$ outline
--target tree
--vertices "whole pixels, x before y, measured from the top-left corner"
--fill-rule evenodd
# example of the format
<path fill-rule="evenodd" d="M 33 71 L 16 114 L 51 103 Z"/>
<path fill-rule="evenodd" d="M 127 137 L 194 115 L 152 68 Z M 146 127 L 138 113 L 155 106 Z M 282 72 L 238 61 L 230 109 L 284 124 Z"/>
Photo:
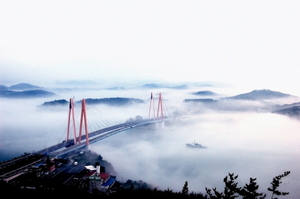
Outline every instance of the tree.
<path fill-rule="evenodd" d="M 205 188 L 206 192 L 209 197 L 209 199 L 222 199 L 223 197 L 223 193 L 217 191 L 216 188 L 213 188 L 211 191 L 211 189 Z M 215 193 L 212 193 L 212 191 L 213 189 L 213 192 Z"/>
<path fill-rule="evenodd" d="M 229 175 L 224 178 L 225 187 L 223 192 L 219 192 L 216 188 L 211 189 L 205 188 L 206 192 L 206 198 L 211 199 L 233 199 L 238 197 L 241 196 L 245 199 L 265 199 L 266 195 L 266 194 L 258 192 L 259 185 L 257 185 L 256 180 L 256 178 L 250 178 L 250 180 L 249 184 L 246 184 L 243 188 L 237 187 L 238 183 L 234 182 L 238 177 L 239 176 L 234 176 L 234 173 L 229 173 Z M 279 198 L 274 198 L 274 195 L 280 196 L 284 196 L 290 194 L 287 192 L 282 192 L 278 191 L 278 186 L 282 183 L 281 179 L 286 176 L 289 175 L 290 171 L 285 171 L 284 174 L 274 177 L 270 187 L 269 186 L 268 191 L 271 191 L 272 193 L 271 199 L 277 199 Z"/>
<path fill-rule="evenodd" d="M 240 195 L 238 194 L 240 191 L 242 189 L 237 187 L 238 183 L 235 182 L 235 181 L 238 177 L 238 175 L 234 176 L 234 173 L 229 173 L 229 175 L 225 177 L 223 181 L 224 181 L 225 185 L 224 192 L 224 199 L 233 199 L 238 197 Z"/>
<path fill-rule="evenodd" d="M 182 189 L 182 194 L 183 194 L 187 195 L 189 191 L 188 187 L 188 183 L 187 180 L 184 184 L 184 185 Z"/>
<path fill-rule="evenodd" d="M 267 196 L 265 195 L 267 194 L 259 193 L 257 191 L 259 187 L 256 182 L 256 178 L 250 178 L 250 180 L 249 184 L 246 184 L 240 192 L 240 195 L 244 196 L 243 197 L 243 199 L 263 199 Z"/>
<path fill-rule="evenodd" d="M 135 121 L 139 121 L 143 120 L 143 117 L 139 115 L 138 114 L 135 118 Z"/>
<path fill-rule="evenodd" d="M 279 175 L 273 178 L 273 182 L 272 180 L 271 185 L 268 189 L 268 191 L 271 191 L 272 193 L 271 199 L 278 199 L 273 197 L 275 196 L 273 195 L 282 196 L 280 195 L 284 196 L 289 194 L 289 192 L 282 192 L 278 191 L 278 188 L 281 183 L 282 183 L 281 179 L 284 177 L 285 177 L 290 174 L 290 171 L 286 171 L 285 173 L 284 171 L 284 174 Z"/>
<path fill-rule="evenodd" d="M 238 175 L 234 176 L 234 173 L 229 173 L 228 176 L 225 177 L 223 181 L 224 181 L 225 184 L 224 191 L 223 193 L 216 190 L 216 188 L 211 189 L 207 189 L 206 187 L 206 191 L 210 199 L 233 199 L 238 197 L 241 190 L 241 188 L 237 187 L 238 182 L 237 184 L 235 181 L 238 177 Z M 212 192 L 213 190 L 213 194 Z"/>

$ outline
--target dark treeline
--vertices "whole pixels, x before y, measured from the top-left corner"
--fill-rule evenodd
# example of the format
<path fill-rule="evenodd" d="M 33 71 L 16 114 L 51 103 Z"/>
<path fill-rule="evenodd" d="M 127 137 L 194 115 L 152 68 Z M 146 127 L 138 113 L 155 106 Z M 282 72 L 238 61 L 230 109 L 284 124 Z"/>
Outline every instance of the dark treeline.
<path fill-rule="evenodd" d="M 116 106 L 131 105 L 137 103 L 144 103 L 144 101 L 140 99 L 132 98 L 113 97 L 109 98 L 88 98 L 86 99 L 86 103 L 90 105 L 103 104 L 112 106 Z M 45 106 L 52 106 L 63 105 L 67 105 L 70 103 L 66 100 L 64 99 L 61 99 L 57 100 L 45 102 L 41 105 L 42 107 Z M 74 103 L 81 103 L 81 101 L 77 101 Z"/>
<path fill-rule="evenodd" d="M 223 191 L 219 191 L 215 188 L 210 189 L 206 188 L 206 194 L 201 193 L 189 192 L 188 183 L 187 181 L 183 184 L 182 191 L 176 192 L 170 189 L 164 190 L 160 190 L 156 188 L 152 189 L 118 189 L 118 182 L 114 191 L 107 193 L 100 192 L 88 193 L 83 190 L 79 190 L 73 187 L 62 187 L 58 189 L 52 190 L 29 190 L 17 188 L 8 184 L 2 181 L 0 185 L 2 194 L 9 194 L 9 196 L 13 198 L 18 196 L 34 198 L 48 197 L 52 198 L 73 198 L 71 197 L 78 198 L 82 197 L 89 198 L 124 198 L 128 197 L 133 198 L 142 198 L 146 197 L 151 198 L 155 197 L 156 198 L 171 198 L 175 199 L 180 198 L 187 198 L 194 199 L 192 198 L 203 199 L 232 199 L 236 198 L 251 199 L 265 199 L 267 194 L 259 191 L 259 186 L 256 182 L 256 178 L 250 178 L 250 182 L 242 187 L 239 187 L 236 181 L 239 175 L 234 175 L 234 173 L 229 173 L 223 180 L 225 185 Z M 282 182 L 282 178 L 290 174 L 290 171 L 287 171 L 282 174 L 274 177 L 272 181 L 270 182 L 270 186 L 267 191 L 271 192 L 271 199 L 275 199 L 279 196 L 284 196 L 290 194 L 287 192 L 279 191 L 279 187 Z"/>

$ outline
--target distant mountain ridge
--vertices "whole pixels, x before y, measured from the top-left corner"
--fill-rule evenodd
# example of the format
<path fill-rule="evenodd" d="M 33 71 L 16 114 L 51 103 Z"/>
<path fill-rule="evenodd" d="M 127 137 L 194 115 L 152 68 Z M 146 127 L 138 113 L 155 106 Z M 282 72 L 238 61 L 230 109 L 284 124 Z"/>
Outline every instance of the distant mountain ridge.
<path fill-rule="evenodd" d="M 8 88 L 8 87 L 4 85 L 0 85 L 0 90 L 7 90 Z"/>
<path fill-rule="evenodd" d="M 299 106 L 294 106 L 287 108 L 285 108 L 274 111 L 272 112 L 275 113 L 285 115 L 287 115 L 293 117 L 298 117 L 299 119 L 300 115 L 300 106 L 298 105 Z"/>
<path fill-rule="evenodd" d="M 71 80 L 69 81 L 65 81 L 55 82 L 59 85 L 64 85 L 79 86 L 87 86 L 94 85 L 98 85 L 98 83 L 90 80 Z"/>
<path fill-rule="evenodd" d="M 213 92 L 208 90 L 204 90 L 204 91 L 193 92 L 192 94 L 202 96 L 212 96 L 217 94 Z"/>
<path fill-rule="evenodd" d="M 40 97 L 48 97 L 53 96 L 56 94 L 54 93 L 43 90 L 34 90 L 18 91 L 4 90 L 0 90 L 0 97 L 13 98 L 23 98 Z"/>
<path fill-rule="evenodd" d="M 239 111 L 248 110 L 272 112 L 274 113 L 283 114 L 291 116 L 295 116 L 300 115 L 300 102 L 290 104 L 278 105 L 273 103 L 279 100 L 280 101 L 293 101 L 300 100 L 300 98 L 296 96 L 275 91 L 264 89 L 262 90 L 254 90 L 250 92 L 241 94 L 235 96 L 216 99 L 208 98 L 185 99 L 183 102 L 188 103 L 192 103 L 196 104 L 197 103 L 205 105 L 205 108 L 221 110 L 235 110 Z M 204 97 L 208 94 L 212 93 L 204 91 L 200 91 L 196 93 L 200 93 L 199 97 Z M 250 101 L 246 105 L 240 106 L 240 102 L 234 100 L 241 100 Z M 275 100 L 271 104 L 268 100 Z M 253 102 L 255 101 L 260 103 Z"/>
<path fill-rule="evenodd" d="M 262 89 L 264 90 L 254 90 L 250 92 L 237 95 L 229 97 L 227 97 L 219 99 L 219 101 L 222 100 L 226 99 L 237 100 L 263 100 L 280 98 L 291 97 L 297 97 L 292 95 L 266 89 Z M 198 91 L 200 92 L 196 92 L 192 93 L 195 95 L 204 96 L 216 95 L 217 94 L 211 91 Z M 197 102 L 206 102 L 213 101 L 210 99 L 186 99 L 183 101 L 188 102 L 192 102 L 190 101 Z M 215 102 L 218 100 L 212 100 Z"/>
<path fill-rule="evenodd" d="M 292 97 L 296 97 L 289 94 L 282 93 L 277 91 L 274 91 L 266 89 L 261 89 L 263 90 L 254 90 L 248 93 L 245 93 L 241 94 L 231 97 L 227 97 L 224 99 L 228 99 L 245 100 L 261 100 L 272 99 L 279 98 Z"/>
<path fill-rule="evenodd" d="M 189 87 L 185 84 L 184 84 L 176 86 L 170 86 L 162 84 L 159 84 L 151 83 L 149 84 L 145 84 L 141 86 L 141 88 L 152 89 L 166 88 L 173 89 L 186 89 Z"/>
<path fill-rule="evenodd" d="M 296 103 L 280 105 L 276 105 L 272 107 L 273 111 L 271 112 L 279 114 L 286 115 L 293 117 L 297 117 L 300 118 L 300 102 L 296 102 Z"/>
<path fill-rule="evenodd" d="M 86 104 L 104 104 L 112 106 L 118 106 L 131 105 L 137 103 L 144 103 L 144 101 L 140 99 L 132 98 L 112 97 L 114 98 L 87 98 L 86 100 Z M 45 102 L 40 106 L 44 106 L 44 107 L 48 106 L 67 105 L 70 103 L 66 100 L 64 99 L 60 99 L 58 100 L 51 101 L 47 102 Z M 79 103 L 82 101 L 77 101 L 74 103 Z"/>
<path fill-rule="evenodd" d="M 13 98 L 26 98 L 43 97 L 47 97 L 54 96 L 55 94 L 55 93 L 43 90 L 42 87 L 37 86 L 26 83 L 21 83 L 19 84 L 13 85 L 8 87 L 4 85 L 0 85 L 0 97 Z"/>
<path fill-rule="evenodd" d="M 45 102 L 40 106 L 51 106 L 64 105 L 68 105 L 69 103 L 67 100 L 63 99 L 58 99 L 60 100 L 56 100 Z"/>
<path fill-rule="evenodd" d="M 27 90 L 31 90 L 42 89 L 42 87 L 36 86 L 31 84 L 25 83 L 20 83 L 18 84 L 13 85 L 9 87 L 8 88 L 8 89 L 13 90 L 24 90 L 22 91 Z"/>
<path fill-rule="evenodd" d="M 130 105 L 136 103 L 144 103 L 144 101 L 140 99 L 132 98 L 114 97 L 112 98 L 96 98 L 98 99 L 87 98 L 86 101 L 87 104 L 105 104 L 115 106 L 126 105 Z"/>
<path fill-rule="evenodd" d="M 204 98 L 200 99 L 186 99 L 182 102 L 194 102 L 209 103 L 214 103 L 219 101 L 217 100 L 216 100 L 209 98 Z"/>

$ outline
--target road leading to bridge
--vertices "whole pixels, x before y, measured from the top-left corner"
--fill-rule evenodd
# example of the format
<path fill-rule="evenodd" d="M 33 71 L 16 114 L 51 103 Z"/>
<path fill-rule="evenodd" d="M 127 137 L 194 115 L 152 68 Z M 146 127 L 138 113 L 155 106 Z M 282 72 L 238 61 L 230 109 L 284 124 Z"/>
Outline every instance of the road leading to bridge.
<path fill-rule="evenodd" d="M 89 142 L 83 141 L 86 140 L 86 135 L 79 135 L 82 136 L 71 140 L 66 140 L 54 145 L 40 150 L 32 153 L 26 153 L 23 155 L 13 159 L 6 161 L 0 163 L 0 179 L 9 178 L 13 175 L 18 175 L 25 170 L 40 161 L 46 156 L 53 156 L 58 157 L 78 149 L 86 147 L 88 145 L 116 134 L 129 129 L 149 124 L 156 123 L 160 123 L 166 120 L 171 119 L 164 116 L 163 112 L 161 92 L 159 95 L 158 110 L 157 115 L 155 119 L 140 119 L 112 126 L 95 131 L 89 133 L 87 137 Z M 82 99 L 82 104 L 81 125 L 83 120 L 86 126 L 87 124 L 86 117 L 85 104 L 85 100 L 86 99 Z M 74 118 L 74 106 L 72 98 L 70 99 L 69 122 L 70 126 L 70 117 L 72 112 Z M 151 111 L 151 105 L 154 105 L 153 97 L 151 92 L 151 98 L 150 109 Z M 41 158 L 34 161 L 27 161 L 37 156 Z M 17 164 L 23 165 L 19 168 L 12 168 L 12 166 Z M 69 137 L 69 131 L 66 136 Z M 150 118 L 150 110 L 149 112 L 149 116 Z M 159 114 L 161 115 L 159 118 Z M 82 141 L 79 143 L 78 141 Z M 87 125 L 86 130 L 87 132 Z"/>
<path fill-rule="evenodd" d="M 16 158 L 0 163 L 0 168 L 5 168 L 15 164 L 15 163 L 29 158 L 32 156 L 37 155 L 48 156 L 46 155 L 57 156 L 62 156 L 62 155 L 78 149 L 86 147 L 85 138 L 86 140 L 85 135 L 82 135 L 81 138 L 82 142 L 80 143 L 74 144 L 74 139 L 62 142 L 46 148 L 32 153 L 28 153 Z M 143 119 L 135 121 L 129 122 L 127 122 L 120 124 L 112 126 L 95 131 L 89 133 L 89 140 L 90 144 L 94 143 L 98 141 L 106 138 L 116 134 L 136 127 L 145 125 L 153 123 L 159 123 L 163 121 L 161 117 L 156 119 Z M 164 118 L 165 121 L 169 118 Z"/>
<path fill-rule="evenodd" d="M 161 123 L 163 119 L 143 119 L 145 120 L 141 120 L 132 122 L 128 122 L 110 127 L 89 133 L 89 143 L 91 144 L 99 141 L 111 136 L 130 129 L 133 128 L 153 123 Z M 64 149 L 59 151 L 55 151 L 48 154 L 51 156 L 59 157 L 72 151 L 80 149 L 86 147 L 86 143 L 84 142 L 85 138 L 85 134 L 84 136 L 83 134 L 82 139 L 83 142 L 75 144 Z M 72 143 L 73 140 L 68 142 L 68 143 Z"/>

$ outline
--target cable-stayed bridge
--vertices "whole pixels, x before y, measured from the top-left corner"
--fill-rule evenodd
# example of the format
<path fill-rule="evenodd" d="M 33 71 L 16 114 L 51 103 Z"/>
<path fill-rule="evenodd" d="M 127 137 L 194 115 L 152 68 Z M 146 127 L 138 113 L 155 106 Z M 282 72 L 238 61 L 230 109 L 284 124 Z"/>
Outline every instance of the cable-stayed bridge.
<path fill-rule="evenodd" d="M 32 153 L 28 153 L 24 155 L 5 162 L 0 163 L 0 169 L 10 165 L 14 164 L 14 162 L 19 161 L 33 155 L 52 156 L 58 157 L 68 153 L 75 150 L 87 147 L 91 144 L 121 132 L 137 127 L 150 124 L 157 123 L 162 123 L 170 118 L 165 116 L 166 109 L 163 104 L 163 100 L 160 92 L 157 104 L 155 104 L 154 99 L 151 92 L 149 114 L 147 119 L 143 119 L 142 117 L 137 117 L 134 119 L 130 119 L 123 123 L 116 124 L 110 125 L 113 122 L 108 122 L 108 119 L 103 118 L 109 126 L 95 130 L 89 133 L 88 126 L 88 116 L 86 106 L 86 100 L 84 99 L 81 100 L 81 109 L 79 129 L 79 135 L 77 135 L 76 128 L 75 115 L 74 106 L 74 102 L 72 98 L 70 99 L 69 108 L 69 113 L 67 129 L 67 135 L 65 140 L 59 143 Z M 7 174 L 8 176 L 19 172 L 15 169 L 12 174 Z M 0 176 L 2 178 L 6 176 L 4 174 Z M 73 134 L 73 138 L 71 138 L 71 134 Z"/>
<path fill-rule="evenodd" d="M 151 92 L 149 111 L 148 119 L 144 119 L 141 117 L 137 117 L 134 119 L 130 119 L 123 123 L 113 125 L 90 132 L 89 133 L 88 126 L 87 117 L 86 100 L 84 99 L 81 100 L 81 111 L 79 131 L 79 135 L 77 137 L 76 126 L 74 108 L 74 102 L 71 97 L 69 104 L 69 109 L 68 126 L 66 139 L 62 142 L 35 152 L 36 153 L 44 155 L 61 156 L 74 150 L 81 148 L 87 147 L 91 144 L 116 134 L 136 127 L 145 125 L 153 123 L 160 123 L 169 118 L 165 116 L 165 112 L 162 96 L 160 92 L 159 95 L 158 102 L 156 106 Z M 73 139 L 70 138 L 73 133 Z M 107 119 L 102 118 L 106 121 Z"/>
<path fill-rule="evenodd" d="M 165 112 L 168 112 L 164 104 L 163 106 L 163 100 L 160 92 L 159 95 L 157 106 L 154 102 L 154 98 L 151 92 L 149 114 L 147 119 L 144 119 L 140 116 L 138 116 L 134 119 L 130 118 L 130 119 L 123 123 L 117 123 L 106 118 L 102 116 L 103 122 L 98 118 L 99 124 L 104 122 L 106 126 L 96 130 L 89 132 L 88 127 L 88 116 L 86 106 L 86 100 L 84 99 L 81 100 L 81 111 L 80 116 L 79 135 L 77 135 L 76 128 L 74 105 L 73 98 L 70 99 L 69 108 L 69 113 L 67 131 L 66 133 L 67 135 L 65 140 L 59 143 L 32 153 L 27 153 L 19 157 L 14 158 L 10 160 L 0 163 L 0 169 L 4 169 L 9 167 L 17 162 L 41 155 L 41 157 L 48 156 L 55 157 L 59 157 L 72 151 L 79 149 L 85 148 L 89 148 L 89 145 L 106 138 L 121 132 L 137 127 L 150 124 L 157 123 L 162 123 L 170 118 L 165 116 Z M 38 159 L 31 163 L 16 169 L 11 170 L 3 173 L 1 170 L 0 177 L 2 179 L 8 179 L 12 176 L 18 175 L 26 169 L 39 162 L 43 161 L 42 157 Z M 73 134 L 73 138 L 71 138 L 71 134 Z"/>

